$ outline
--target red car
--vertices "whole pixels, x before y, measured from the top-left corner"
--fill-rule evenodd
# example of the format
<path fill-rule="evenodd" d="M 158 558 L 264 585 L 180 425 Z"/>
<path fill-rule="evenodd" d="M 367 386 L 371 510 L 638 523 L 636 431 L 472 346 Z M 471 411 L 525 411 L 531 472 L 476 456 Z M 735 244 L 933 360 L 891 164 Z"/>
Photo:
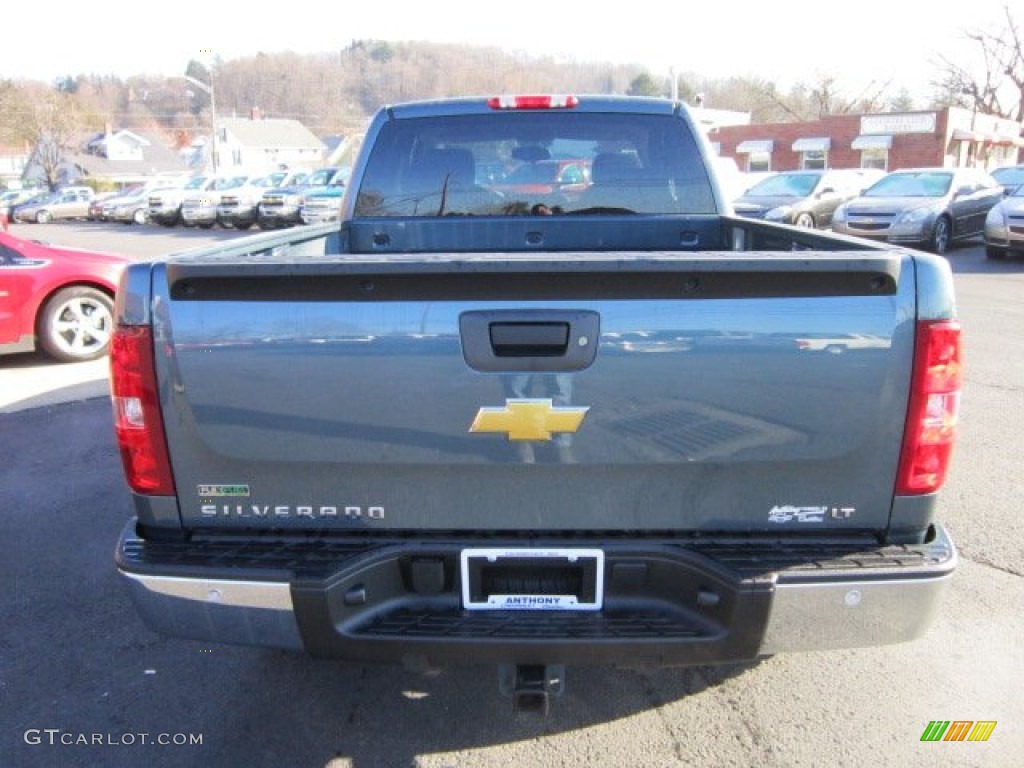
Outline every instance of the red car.
<path fill-rule="evenodd" d="M 33 351 L 37 346 L 60 361 L 83 361 L 96 358 L 108 352 L 113 325 L 113 298 L 122 269 L 132 260 L 126 257 L 61 247 L 19 238 L 0 231 L 0 354 Z"/>

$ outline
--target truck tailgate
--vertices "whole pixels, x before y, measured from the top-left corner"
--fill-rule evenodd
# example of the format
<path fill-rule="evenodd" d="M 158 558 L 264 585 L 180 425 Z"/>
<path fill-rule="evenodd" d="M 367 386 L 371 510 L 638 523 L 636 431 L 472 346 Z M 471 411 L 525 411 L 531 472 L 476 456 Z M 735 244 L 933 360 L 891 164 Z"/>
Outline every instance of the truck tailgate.
<path fill-rule="evenodd" d="M 884 529 L 888 523 L 908 396 L 914 334 L 914 260 L 907 251 L 816 254 L 626 254 L 490 255 L 382 260 L 337 256 L 305 262 L 173 260 L 153 266 L 153 321 L 165 427 L 185 527 L 421 531 L 624 531 L 761 532 Z"/>

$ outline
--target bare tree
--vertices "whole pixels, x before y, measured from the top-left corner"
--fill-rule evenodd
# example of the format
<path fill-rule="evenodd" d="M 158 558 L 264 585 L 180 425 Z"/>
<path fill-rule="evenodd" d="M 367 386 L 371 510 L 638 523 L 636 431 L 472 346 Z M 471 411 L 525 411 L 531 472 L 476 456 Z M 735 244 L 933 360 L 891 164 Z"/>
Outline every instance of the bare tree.
<path fill-rule="evenodd" d="M 965 32 L 965 38 L 972 43 L 978 58 L 969 65 L 943 55 L 939 57 L 941 77 L 932 83 L 936 88 L 936 101 L 945 104 L 969 107 L 983 114 L 991 114 L 1024 123 L 1024 38 L 1019 25 L 1007 5 L 1003 9 L 1006 24 L 991 30 L 974 30 Z"/>
<path fill-rule="evenodd" d="M 51 189 L 55 189 L 61 180 L 61 170 L 66 154 L 74 145 L 81 127 L 79 112 L 75 99 L 72 95 L 52 89 L 43 99 L 35 103 L 31 118 L 30 128 L 35 145 L 32 161 L 41 168 L 45 181 Z"/>

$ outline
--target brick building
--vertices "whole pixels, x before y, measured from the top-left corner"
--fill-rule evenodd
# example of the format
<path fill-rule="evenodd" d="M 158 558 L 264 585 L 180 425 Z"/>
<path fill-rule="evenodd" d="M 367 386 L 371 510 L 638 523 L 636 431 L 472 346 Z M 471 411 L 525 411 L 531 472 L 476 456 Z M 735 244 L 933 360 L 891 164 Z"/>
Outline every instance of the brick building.
<path fill-rule="evenodd" d="M 720 156 L 734 159 L 741 171 L 756 172 L 819 168 L 874 168 L 888 171 L 926 166 L 994 168 L 1018 163 L 1024 143 L 1021 123 L 954 107 L 939 110 L 861 115 L 836 115 L 809 122 L 721 126 L 709 132 L 709 138 Z"/>

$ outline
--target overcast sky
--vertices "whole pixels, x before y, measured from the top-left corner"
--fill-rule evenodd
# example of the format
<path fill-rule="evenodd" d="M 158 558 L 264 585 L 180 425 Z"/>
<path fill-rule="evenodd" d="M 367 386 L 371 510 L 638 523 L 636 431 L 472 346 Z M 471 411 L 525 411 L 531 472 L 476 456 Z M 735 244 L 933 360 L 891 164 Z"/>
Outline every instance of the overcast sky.
<path fill-rule="evenodd" d="M 344 49 L 353 39 L 416 40 L 481 45 L 583 61 L 639 64 L 655 75 L 667 75 L 670 69 L 713 77 L 757 75 L 786 86 L 825 75 L 837 76 L 849 97 L 873 82 L 891 82 L 894 93 L 905 86 L 916 99 L 926 99 L 938 54 L 946 50 L 963 59 L 965 30 L 995 28 L 1003 19 L 1004 0 L 909 2 L 902 0 L 858 0 L 851 2 L 735 0 L 707 3 L 674 3 L 663 0 L 526 2 L 502 3 L 491 0 L 349 0 L 241 3 L 236 0 L 172 0 L 154 3 L 137 0 L 43 0 L 39 6 L 23 1 L 5 3 L 0 18 L 4 41 L 0 49 L 0 77 L 47 80 L 66 74 L 181 74 L 189 60 L 210 50 L 227 60 L 260 52 L 322 53 Z"/>

